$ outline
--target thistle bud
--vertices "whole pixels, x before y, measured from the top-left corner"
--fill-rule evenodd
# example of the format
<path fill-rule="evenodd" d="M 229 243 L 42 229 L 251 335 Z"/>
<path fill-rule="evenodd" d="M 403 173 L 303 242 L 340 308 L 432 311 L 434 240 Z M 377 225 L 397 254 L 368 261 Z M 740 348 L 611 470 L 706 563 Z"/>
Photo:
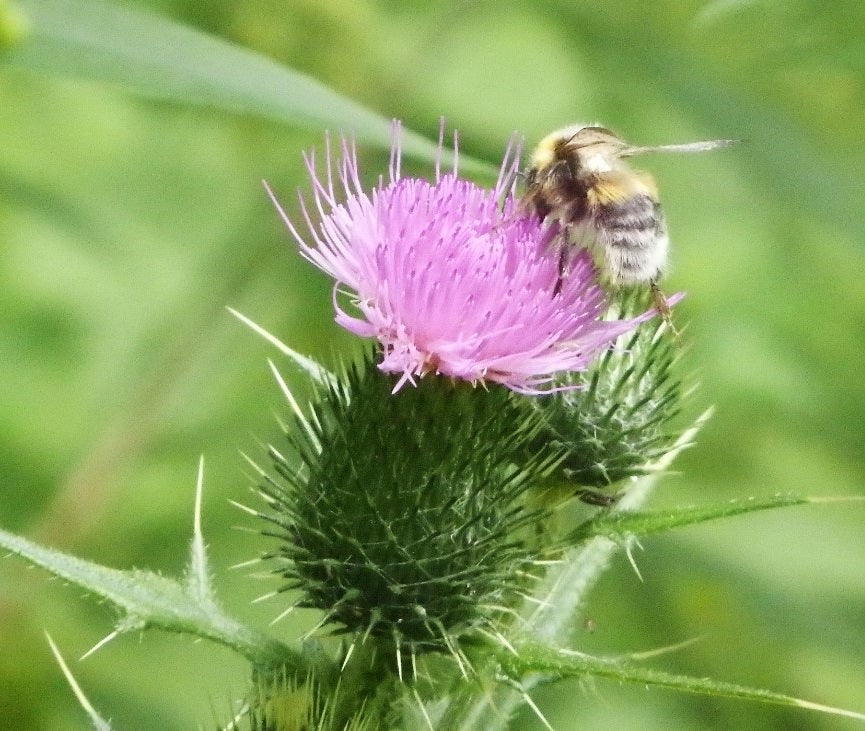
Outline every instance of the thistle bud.
<path fill-rule="evenodd" d="M 277 526 L 278 556 L 288 560 L 278 571 L 287 581 L 284 588 L 300 590 L 300 606 L 320 608 L 336 630 L 384 637 L 419 648 L 445 649 L 454 638 L 491 620 L 494 606 L 507 605 L 509 596 L 523 587 L 534 556 L 522 536 L 540 515 L 523 507 L 522 494 L 550 472 L 553 462 L 545 450 L 525 461 L 523 457 L 530 441 L 537 438 L 537 424 L 521 403 L 526 398 L 498 385 L 485 389 L 439 377 L 422 378 L 415 387 L 393 392 L 397 377 L 382 372 L 370 358 L 330 386 L 323 387 L 308 419 L 288 426 L 286 436 L 291 450 L 271 449 L 276 474 L 262 490 L 273 508 L 267 517 Z"/>
<path fill-rule="evenodd" d="M 644 323 L 634 332 L 622 336 L 585 371 L 562 374 L 557 383 L 563 389 L 552 395 L 531 400 L 528 404 L 541 418 L 544 426 L 538 440 L 561 452 L 562 458 L 552 482 L 565 482 L 590 502 L 603 503 L 602 496 L 591 491 L 607 488 L 629 477 L 646 474 L 675 441 L 677 434 L 671 422 L 679 411 L 683 390 L 681 381 L 674 372 L 678 346 L 663 321 L 656 319 Z"/>

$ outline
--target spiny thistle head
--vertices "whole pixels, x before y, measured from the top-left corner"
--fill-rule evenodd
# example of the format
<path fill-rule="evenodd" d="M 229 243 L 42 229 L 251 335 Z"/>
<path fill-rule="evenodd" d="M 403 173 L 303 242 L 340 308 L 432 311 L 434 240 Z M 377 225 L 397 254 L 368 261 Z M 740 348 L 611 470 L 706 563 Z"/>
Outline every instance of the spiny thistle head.
<path fill-rule="evenodd" d="M 571 258 L 567 277 L 561 278 L 557 225 L 544 225 L 536 217 L 523 214 L 512 193 L 519 166 L 518 148 L 511 144 L 505 153 L 498 181 L 491 190 L 437 169 L 434 181 L 401 176 L 398 134 L 392 148 L 389 178 L 368 192 L 362 188 L 355 149 L 343 140 L 341 160 L 333 161 L 328 143 L 324 176 L 317 172 L 313 155 L 306 159 L 315 195 L 315 218 L 303 207 L 308 233 L 303 236 L 280 207 L 283 219 L 298 242 L 302 255 L 334 278 L 336 322 L 357 335 L 377 339 L 382 347 L 381 370 L 401 375 L 394 388 L 428 374 L 441 374 L 472 382 L 496 382 L 518 391 L 536 393 L 548 389 L 556 372 L 582 370 L 617 337 L 656 313 L 650 310 L 635 319 L 601 320 L 607 305 L 589 254 L 584 249 Z"/>
<path fill-rule="evenodd" d="M 646 474 L 652 464 L 668 450 L 677 436 L 670 422 L 679 411 L 683 394 L 681 381 L 673 371 L 679 349 L 666 324 L 658 319 L 644 324 L 633 333 L 624 335 L 584 372 L 564 374 L 556 382 L 568 387 L 551 395 L 525 402 L 541 417 L 544 426 L 535 445 L 543 443 L 562 452 L 564 456 L 553 479 L 563 481 L 576 487 L 605 488 L 629 477 Z M 625 311 L 633 308 L 639 298 L 629 293 L 621 304 Z"/>
<path fill-rule="evenodd" d="M 444 649 L 450 640 L 490 620 L 493 605 L 507 604 L 507 597 L 523 587 L 535 553 L 523 541 L 525 531 L 539 516 L 523 507 L 522 498 L 530 486 L 548 474 L 553 463 L 545 451 L 523 462 L 528 443 L 536 436 L 537 425 L 513 393 L 499 386 L 484 390 L 442 378 L 423 379 L 416 387 L 392 393 L 396 379 L 376 368 L 372 360 L 348 369 L 343 379 L 323 389 L 308 418 L 300 419 L 286 431 L 291 451 L 272 449 L 276 474 L 263 490 L 273 509 L 267 517 L 279 528 L 273 534 L 282 541 L 276 553 L 288 562 L 279 572 L 288 580 L 285 587 L 301 590 L 300 605 L 322 609 L 337 629 L 384 637 L 421 648 Z"/>

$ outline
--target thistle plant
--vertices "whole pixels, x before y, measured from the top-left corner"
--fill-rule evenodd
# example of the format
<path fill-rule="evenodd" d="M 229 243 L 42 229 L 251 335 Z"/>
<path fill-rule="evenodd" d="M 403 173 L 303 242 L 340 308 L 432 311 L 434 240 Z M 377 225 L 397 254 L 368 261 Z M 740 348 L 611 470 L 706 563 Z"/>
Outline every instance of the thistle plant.
<path fill-rule="evenodd" d="M 343 139 L 336 156 L 327 141 L 321 170 L 313 153 L 307 156 L 312 202 L 301 196 L 300 216 L 292 217 L 268 191 L 304 258 L 331 276 L 336 322 L 368 343 L 363 356 L 328 370 L 267 335 L 311 381 L 314 397 L 303 407 L 273 366 L 290 411 L 281 436 L 265 452 L 248 458 L 258 474 L 258 502 L 246 508 L 262 534 L 261 558 L 271 572 L 279 615 L 301 606 L 319 611 L 320 622 L 304 639 L 277 639 L 237 622 L 223 611 L 211 582 L 200 522 L 201 472 L 194 533 L 185 580 L 95 566 L 0 531 L 0 545 L 111 601 L 123 613 L 112 637 L 152 627 L 204 637 L 234 649 L 251 663 L 250 688 L 238 715 L 224 727 L 259 729 L 505 729 L 519 705 L 527 704 L 547 723 L 529 695 L 534 686 L 568 677 L 595 676 L 837 713 L 864 720 L 865 716 L 762 690 L 646 669 L 629 659 L 588 656 L 568 644 L 572 628 L 613 553 L 645 534 L 738 513 L 804 502 L 790 497 L 656 513 L 640 509 L 658 478 L 681 450 L 691 444 L 705 416 L 697 416 L 679 370 L 680 343 L 639 293 L 609 293 L 600 285 L 590 256 L 577 252 L 562 279 L 556 226 L 521 214 L 516 200 L 520 147 L 508 145 L 495 185 L 487 189 L 438 164 L 430 179 L 403 176 L 397 124 L 387 177 L 366 189 L 353 144 Z M 86 700 L 81 700 L 98 729 L 109 726 Z M 579 511 L 559 510 L 580 498 L 590 505 Z"/>

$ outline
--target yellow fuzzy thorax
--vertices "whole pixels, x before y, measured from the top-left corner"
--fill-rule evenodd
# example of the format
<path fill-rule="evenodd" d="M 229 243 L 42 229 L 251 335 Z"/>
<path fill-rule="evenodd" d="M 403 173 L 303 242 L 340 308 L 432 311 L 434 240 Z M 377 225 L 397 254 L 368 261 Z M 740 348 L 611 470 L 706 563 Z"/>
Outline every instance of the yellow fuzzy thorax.
<path fill-rule="evenodd" d="M 648 174 L 641 171 L 614 171 L 597 177 L 592 185 L 587 189 L 587 199 L 591 205 L 603 205 L 625 201 L 637 195 L 647 195 L 654 200 L 658 200 L 658 191 L 654 179 Z"/>

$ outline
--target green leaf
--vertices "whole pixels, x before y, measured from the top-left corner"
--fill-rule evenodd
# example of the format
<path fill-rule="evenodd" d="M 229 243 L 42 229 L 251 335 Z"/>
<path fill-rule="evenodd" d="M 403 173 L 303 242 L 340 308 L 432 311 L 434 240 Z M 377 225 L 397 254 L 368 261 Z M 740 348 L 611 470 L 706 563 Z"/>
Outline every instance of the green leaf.
<path fill-rule="evenodd" d="M 604 658 L 591 656 L 573 651 L 555 649 L 539 644 L 526 644 L 519 647 L 518 654 L 502 651 L 501 656 L 501 670 L 513 681 L 520 682 L 524 676 L 539 673 L 547 675 L 553 680 L 569 677 L 583 677 L 588 675 L 665 688 L 691 693 L 717 697 L 737 698 L 776 705 L 808 709 L 865 721 L 865 714 L 833 707 L 766 690 L 753 688 L 706 678 L 678 675 L 639 666 L 618 658 Z"/>
<path fill-rule="evenodd" d="M 743 500 L 732 500 L 722 504 L 687 508 L 676 508 L 660 511 L 604 512 L 579 526 L 568 539 L 571 543 L 578 543 L 595 536 L 603 536 L 616 541 L 626 540 L 630 536 L 642 536 L 702 522 L 770 509 L 819 502 L 815 499 L 786 494 L 782 494 L 762 499 L 750 498 Z"/>
<path fill-rule="evenodd" d="M 146 571 L 123 571 L 106 567 L 38 545 L 22 537 L 0 530 L 0 546 L 61 578 L 104 598 L 125 614 L 114 634 L 153 627 L 174 632 L 188 633 L 226 645 L 243 655 L 257 666 L 281 665 L 298 669 L 304 665 L 303 658 L 286 646 L 240 623 L 224 614 L 214 602 L 202 602 L 198 593 L 177 581 Z"/>
<path fill-rule="evenodd" d="M 391 146 L 393 122 L 332 90 L 307 75 L 289 69 L 260 54 L 180 24 L 169 19 L 96 0 L 22 0 L 19 4 L 30 26 L 29 34 L 5 55 L 6 63 L 34 70 L 117 84 L 134 93 L 171 102 L 211 107 L 234 113 L 253 115 L 314 130 L 331 128 L 358 140 L 387 149 Z M 403 153 L 427 160 L 435 160 L 438 145 L 415 133 L 402 129 Z M 490 166 L 461 156 L 461 168 L 490 173 Z"/>

